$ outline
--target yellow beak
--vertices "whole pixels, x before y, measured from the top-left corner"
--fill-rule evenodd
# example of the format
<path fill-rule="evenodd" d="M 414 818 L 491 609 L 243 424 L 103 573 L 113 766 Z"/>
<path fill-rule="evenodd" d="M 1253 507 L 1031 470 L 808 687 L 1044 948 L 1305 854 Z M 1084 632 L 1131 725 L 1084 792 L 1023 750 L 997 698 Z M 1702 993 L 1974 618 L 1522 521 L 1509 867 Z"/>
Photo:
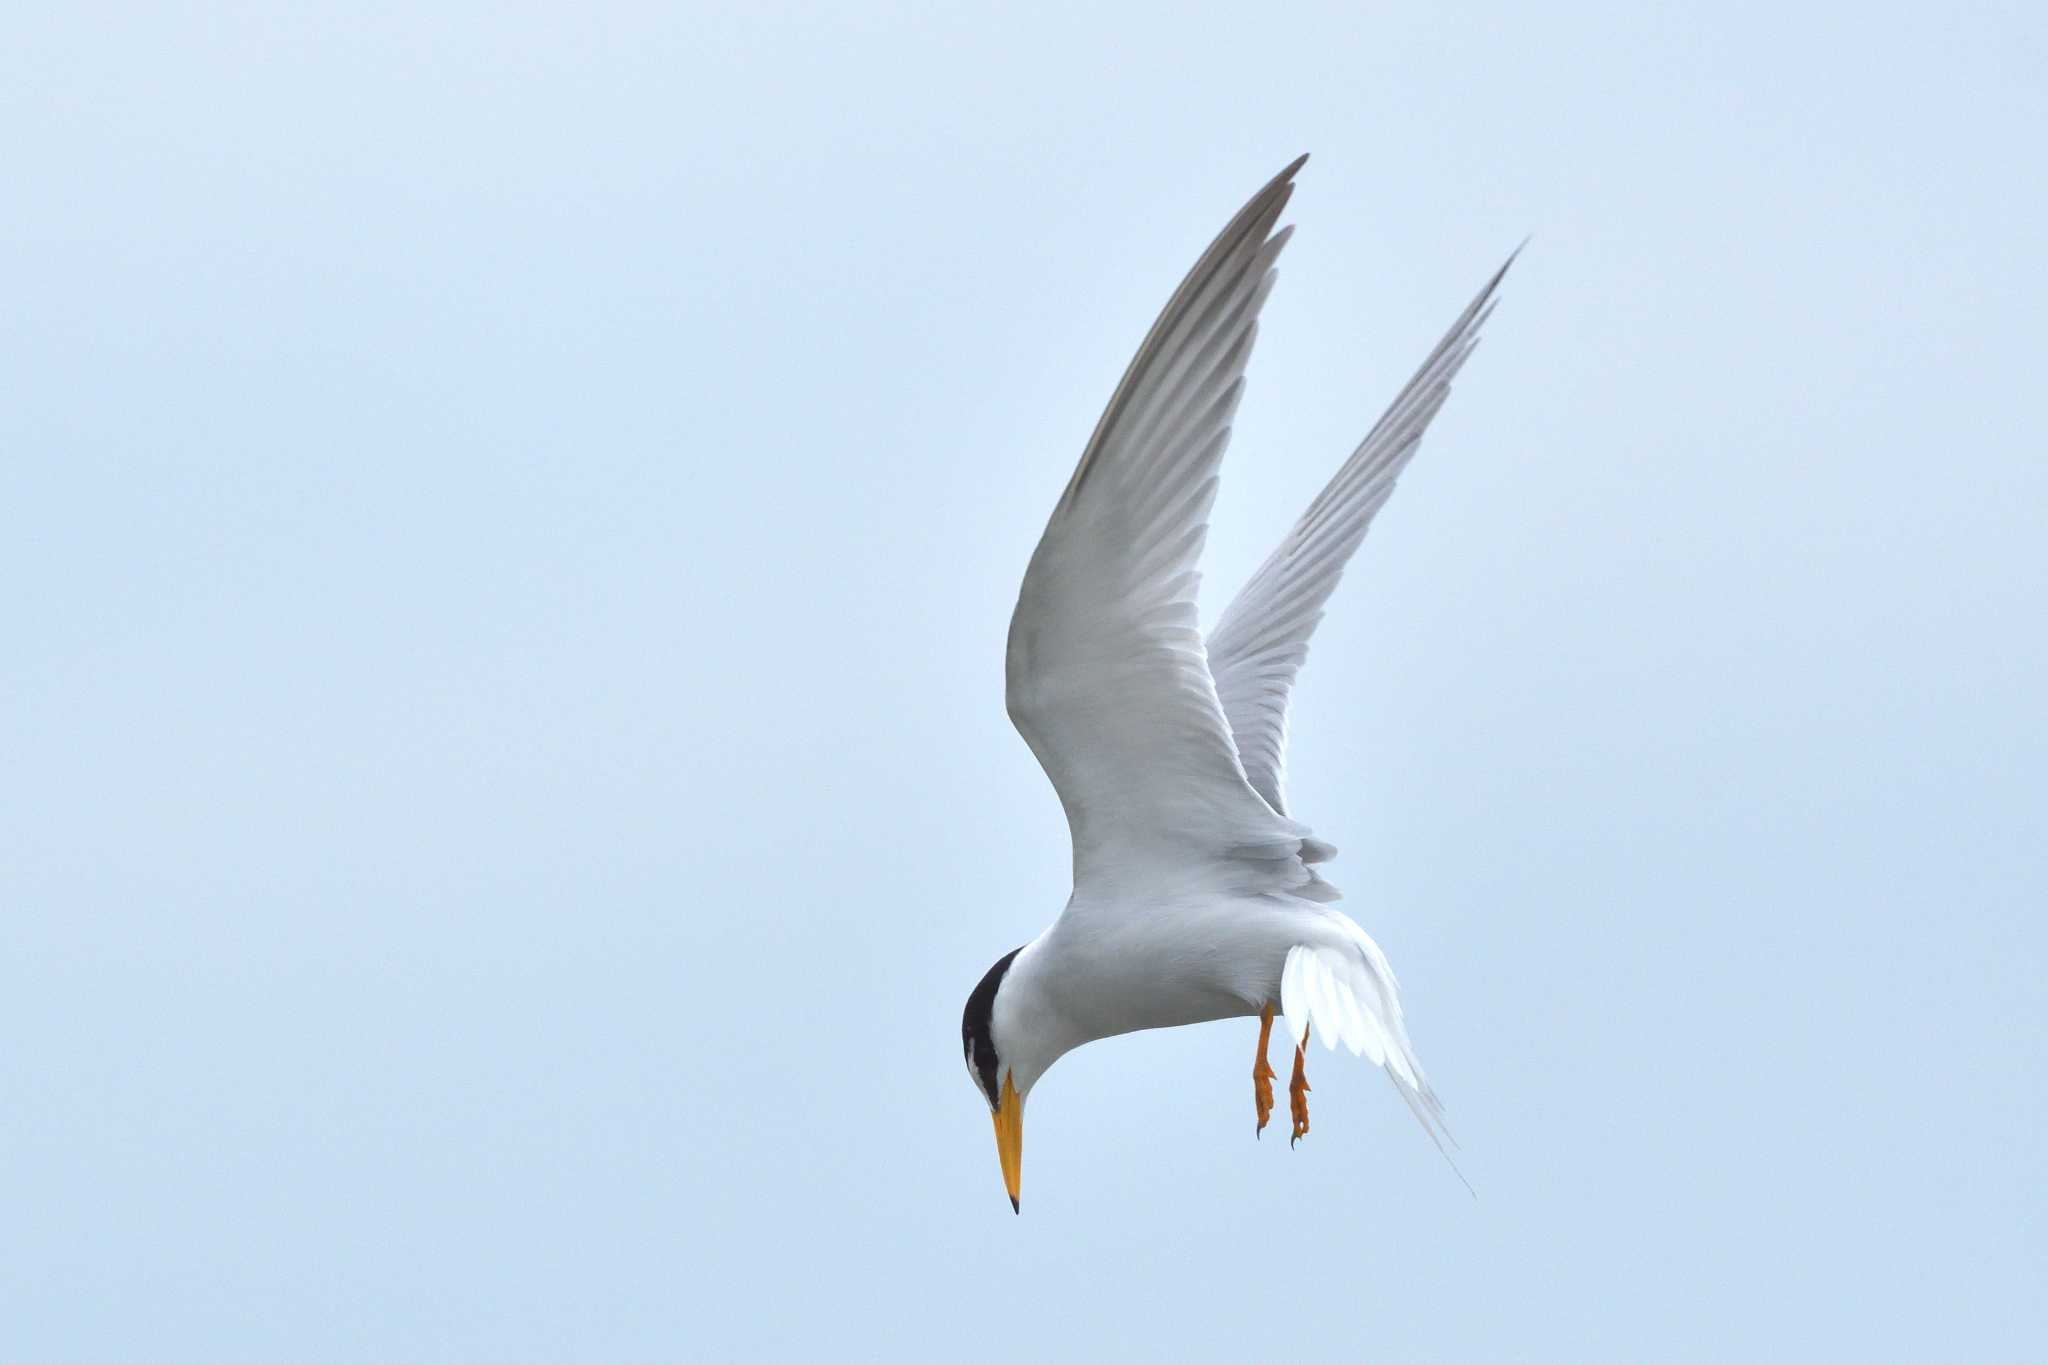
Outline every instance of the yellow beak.
<path fill-rule="evenodd" d="M 1006 1072 L 1001 1098 L 993 1114 L 994 1129 L 1005 1185 L 1015 1212 L 1021 1212 L 1019 1196 L 1021 1184 L 1022 1102 L 1015 1088 L 1013 1075 Z"/>

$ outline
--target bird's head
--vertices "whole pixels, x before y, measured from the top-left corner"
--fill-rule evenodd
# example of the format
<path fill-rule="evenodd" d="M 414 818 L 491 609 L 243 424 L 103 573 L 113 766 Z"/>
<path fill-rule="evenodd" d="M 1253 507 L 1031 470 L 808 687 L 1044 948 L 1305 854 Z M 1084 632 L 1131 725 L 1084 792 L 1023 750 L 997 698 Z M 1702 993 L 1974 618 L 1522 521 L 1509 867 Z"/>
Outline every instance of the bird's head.
<path fill-rule="evenodd" d="M 1043 1068 L 1020 1056 L 1028 1044 L 1018 1017 L 1019 992 L 1003 993 L 1021 948 L 1004 955 L 985 974 L 967 999 L 962 1018 L 963 1051 L 969 1074 L 991 1110 L 1002 1173 L 1013 1210 L 1020 1211 L 1022 1120 L 1025 1095 Z"/>

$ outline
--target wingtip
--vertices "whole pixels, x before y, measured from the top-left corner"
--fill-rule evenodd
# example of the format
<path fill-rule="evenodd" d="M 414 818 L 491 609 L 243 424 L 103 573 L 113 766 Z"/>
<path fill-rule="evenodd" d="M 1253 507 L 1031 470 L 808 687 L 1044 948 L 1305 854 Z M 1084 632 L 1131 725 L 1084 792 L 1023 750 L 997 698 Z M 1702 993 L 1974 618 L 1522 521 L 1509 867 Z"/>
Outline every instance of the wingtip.
<path fill-rule="evenodd" d="M 1269 194 L 1284 191 L 1291 194 L 1293 179 L 1309 159 L 1309 154 L 1303 153 L 1288 164 L 1268 181 L 1258 196 L 1254 196 L 1254 202 Z"/>
<path fill-rule="evenodd" d="M 1507 279 L 1507 271 L 1522 255 L 1522 249 L 1530 244 L 1528 237 L 1523 237 L 1516 245 L 1516 250 L 1507 253 L 1507 260 L 1501 261 L 1501 267 L 1493 273 L 1493 278 L 1487 281 L 1487 287 L 1481 291 L 1481 297 L 1486 297 L 1501 286 L 1501 280 Z"/>
<path fill-rule="evenodd" d="M 1017 1197 L 1012 1196 L 1010 1201 L 1013 1206 L 1013 1213 L 1021 1215 L 1021 1205 L 1020 1201 Z"/>

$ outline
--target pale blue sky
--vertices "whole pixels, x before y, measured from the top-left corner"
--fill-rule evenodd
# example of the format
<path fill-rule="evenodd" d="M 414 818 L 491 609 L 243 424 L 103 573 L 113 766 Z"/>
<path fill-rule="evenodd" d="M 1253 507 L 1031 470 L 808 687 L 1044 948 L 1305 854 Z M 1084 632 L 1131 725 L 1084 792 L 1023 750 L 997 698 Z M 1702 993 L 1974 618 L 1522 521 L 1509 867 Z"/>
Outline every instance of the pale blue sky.
<path fill-rule="evenodd" d="M 9 18 L 0 60 L 0 1162 L 0 1358 L 44 1362 L 646 1362 L 711 1358 L 1509 1361 L 2040 1360 L 2044 1350 L 2048 745 L 2041 321 L 2048 29 L 2032 6 L 1459 7 L 1172 5 L 835 9 L 598 5 L 27 7 Z M 1034 1092 L 1019 1219 L 957 1049 L 960 1002 L 986 966 L 1057 912 L 1068 868 L 1059 807 L 1001 710 L 1001 640 L 1028 551 L 1123 363 L 1178 276 L 1239 202 L 1298 151 L 1312 152 L 1217 510 L 1207 606 L 1235 589 L 1506 250 L 1534 234 L 1481 350 L 1332 607 L 1297 700 L 1295 806 L 1344 852 L 1330 874 L 1402 972 L 1413 1026 L 1481 1197 L 1468 1199 L 1382 1081 L 1348 1058 L 1318 1058 L 1314 1134 L 1299 1150 L 1251 1139 L 1249 1024 L 1131 1036 L 1072 1054 Z"/>

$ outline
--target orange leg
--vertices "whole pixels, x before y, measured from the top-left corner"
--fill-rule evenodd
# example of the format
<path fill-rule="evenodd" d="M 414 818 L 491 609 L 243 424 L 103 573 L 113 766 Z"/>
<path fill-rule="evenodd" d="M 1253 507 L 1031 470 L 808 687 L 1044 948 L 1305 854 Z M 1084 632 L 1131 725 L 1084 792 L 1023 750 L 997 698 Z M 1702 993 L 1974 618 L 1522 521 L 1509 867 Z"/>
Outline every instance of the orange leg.
<path fill-rule="evenodd" d="M 1274 1006 L 1269 1002 L 1262 1011 L 1260 1035 L 1253 1074 L 1257 1120 L 1254 1137 L 1259 1136 L 1267 1124 L 1274 1105 L 1272 1081 L 1276 1074 L 1268 1062 L 1267 1052 L 1274 1015 Z"/>
<path fill-rule="evenodd" d="M 1290 1102 L 1293 1130 L 1290 1142 L 1290 1148 L 1309 1132 L 1309 1118 L 1306 1096 L 1311 1088 L 1305 1077 L 1305 1040 L 1295 1048 L 1293 1072 L 1290 1084 Z"/>

